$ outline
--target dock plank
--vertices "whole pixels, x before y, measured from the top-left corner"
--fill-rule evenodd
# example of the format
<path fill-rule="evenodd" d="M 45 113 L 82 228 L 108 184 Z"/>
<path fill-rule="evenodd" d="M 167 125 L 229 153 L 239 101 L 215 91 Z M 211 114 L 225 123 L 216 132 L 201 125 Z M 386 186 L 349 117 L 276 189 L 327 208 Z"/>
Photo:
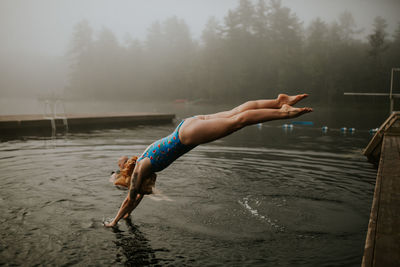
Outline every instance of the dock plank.
<path fill-rule="evenodd" d="M 373 201 L 367 235 L 362 266 L 400 266 L 400 136 L 396 131 L 392 132 L 388 131 L 383 137 L 381 153 Z"/>
<path fill-rule="evenodd" d="M 400 136 L 394 135 L 388 135 L 384 137 L 383 150 L 383 154 L 382 178 L 381 176 L 382 182 L 378 213 L 374 257 L 374 266 L 400 266 Z"/>

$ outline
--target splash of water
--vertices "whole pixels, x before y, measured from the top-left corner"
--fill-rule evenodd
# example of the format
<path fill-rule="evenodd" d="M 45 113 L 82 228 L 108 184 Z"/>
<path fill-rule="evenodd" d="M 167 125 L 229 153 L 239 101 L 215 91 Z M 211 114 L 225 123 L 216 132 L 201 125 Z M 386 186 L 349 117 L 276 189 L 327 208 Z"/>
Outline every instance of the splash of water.
<path fill-rule="evenodd" d="M 266 222 L 274 228 L 280 231 L 284 231 L 284 227 L 276 223 L 276 220 L 272 220 L 268 215 L 264 215 L 260 214 L 258 210 L 255 208 L 250 206 L 249 201 L 249 195 L 248 197 L 244 197 L 242 201 L 238 199 L 238 203 L 242 205 L 245 209 L 251 213 L 251 215 Z M 255 201 L 255 202 L 257 206 L 258 206 L 262 203 L 258 200 Z"/>

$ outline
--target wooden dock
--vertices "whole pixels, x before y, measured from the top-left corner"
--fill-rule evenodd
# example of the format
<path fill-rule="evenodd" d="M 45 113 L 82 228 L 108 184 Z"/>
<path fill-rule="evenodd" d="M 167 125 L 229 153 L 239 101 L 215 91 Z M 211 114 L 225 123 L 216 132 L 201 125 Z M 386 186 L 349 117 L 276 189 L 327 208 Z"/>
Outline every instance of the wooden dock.
<path fill-rule="evenodd" d="M 400 112 L 394 112 L 385 122 L 374 136 L 364 152 L 368 159 L 378 166 L 378 170 L 367 235 L 362 263 L 362 266 L 368 267 L 373 266 L 400 266 Z"/>
<path fill-rule="evenodd" d="M 171 123 L 175 116 L 174 114 L 144 113 L 108 113 L 106 114 L 67 114 L 62 117 L 45 117 L 41 115 L 12 115 L 0 116 L 0 136 L 8 135 L 8 136 L 28 133 L 31 134 L 50 134 L 54 131 L 58 132 L 67 130 L 70 131 L 75 131 L 96 129 L 109 128 L 117 128 L 148 124 L 152 124 Z"/>

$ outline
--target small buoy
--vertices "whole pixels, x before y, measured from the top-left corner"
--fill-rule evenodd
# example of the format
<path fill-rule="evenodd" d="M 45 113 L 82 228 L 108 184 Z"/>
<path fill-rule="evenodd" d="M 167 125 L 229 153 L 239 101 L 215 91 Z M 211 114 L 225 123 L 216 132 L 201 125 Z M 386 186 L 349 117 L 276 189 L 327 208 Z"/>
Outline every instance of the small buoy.
<path fill-rule="evenodd" d="M 369 132 L 371 134 L 375 134 L 378 130 L 378 128 L 374 128 L 376 129 L 370 129 Z"/>
<path fill-rule="evenodd" d="M 323 132 L 327 132 L 328 131 L 328 127 L 327 126 L 323 126 L 322 129 Z"/>
<path fill-rule="evenodd" d="M 342 132 L 346 132 L 347 130 L 347 128 L 345 127 L 343 127 L 339 130 Z"/>
<path fill-rule="evenodd" d="M 282 127 L 285 131 L 289 130 L 293 130 L 293 125 L 291 124 L 283 124 Z"/>
<path fill-rule="evenodd" d="M 262 123 L 258 123 L 257 125 L 258 129 L 261 129 L 262 127 Z"/>
<path fill-rule="evenodd" d="M 355 128 L 349 128 L 349 132 L 351 133 L 355 133 Z"/>

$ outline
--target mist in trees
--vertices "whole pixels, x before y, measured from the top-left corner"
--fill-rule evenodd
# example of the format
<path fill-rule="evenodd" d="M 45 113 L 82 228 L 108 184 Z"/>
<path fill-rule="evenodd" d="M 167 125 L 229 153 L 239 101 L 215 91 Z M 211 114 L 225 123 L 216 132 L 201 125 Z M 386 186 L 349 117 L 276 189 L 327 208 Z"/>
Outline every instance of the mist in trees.
<path fill-rule="evenodd" d="M 227 102 L 241 102 L 247 99 L 271 97 L 281 92 L 291 93 L 308 92 L 322 105 L 329 105 L 347 102 L 343 92 L 388 92 L 391 68 L 400 66 L 400 23 L 394 33 L 387 32 L 387 24 L 384 18 L 377 17 L 374 22 L 372 32 L 368 33 L 366 38 L 359 37 L 363 30 L 358 27 L 351 13 L 347 12 L 340 15 L 334 23 L 327 23 L 321 18 L 316 18 L 306 27 L 293 12 L 278 0 L 264 1 L 240 0 L 236 8 L 229 11 L 222 21 L 210 16 L 199 40 L 193 39 L 187 24 L 177 17 L 155 22 L 149 26 L 146 37 L 142 40 L 130 37 L 121 42 L 110 29 L 104 28 L 96 33 L 87 21 L 81 21 L 75 26 L 68 55 L 70 60 L 70 84 L 65 90 L 65 95 L 71 98 L 83 98 L 117 100 L 129 99 L 134 100 L 165 100 L 186 99 L 194 101 Z"/>

